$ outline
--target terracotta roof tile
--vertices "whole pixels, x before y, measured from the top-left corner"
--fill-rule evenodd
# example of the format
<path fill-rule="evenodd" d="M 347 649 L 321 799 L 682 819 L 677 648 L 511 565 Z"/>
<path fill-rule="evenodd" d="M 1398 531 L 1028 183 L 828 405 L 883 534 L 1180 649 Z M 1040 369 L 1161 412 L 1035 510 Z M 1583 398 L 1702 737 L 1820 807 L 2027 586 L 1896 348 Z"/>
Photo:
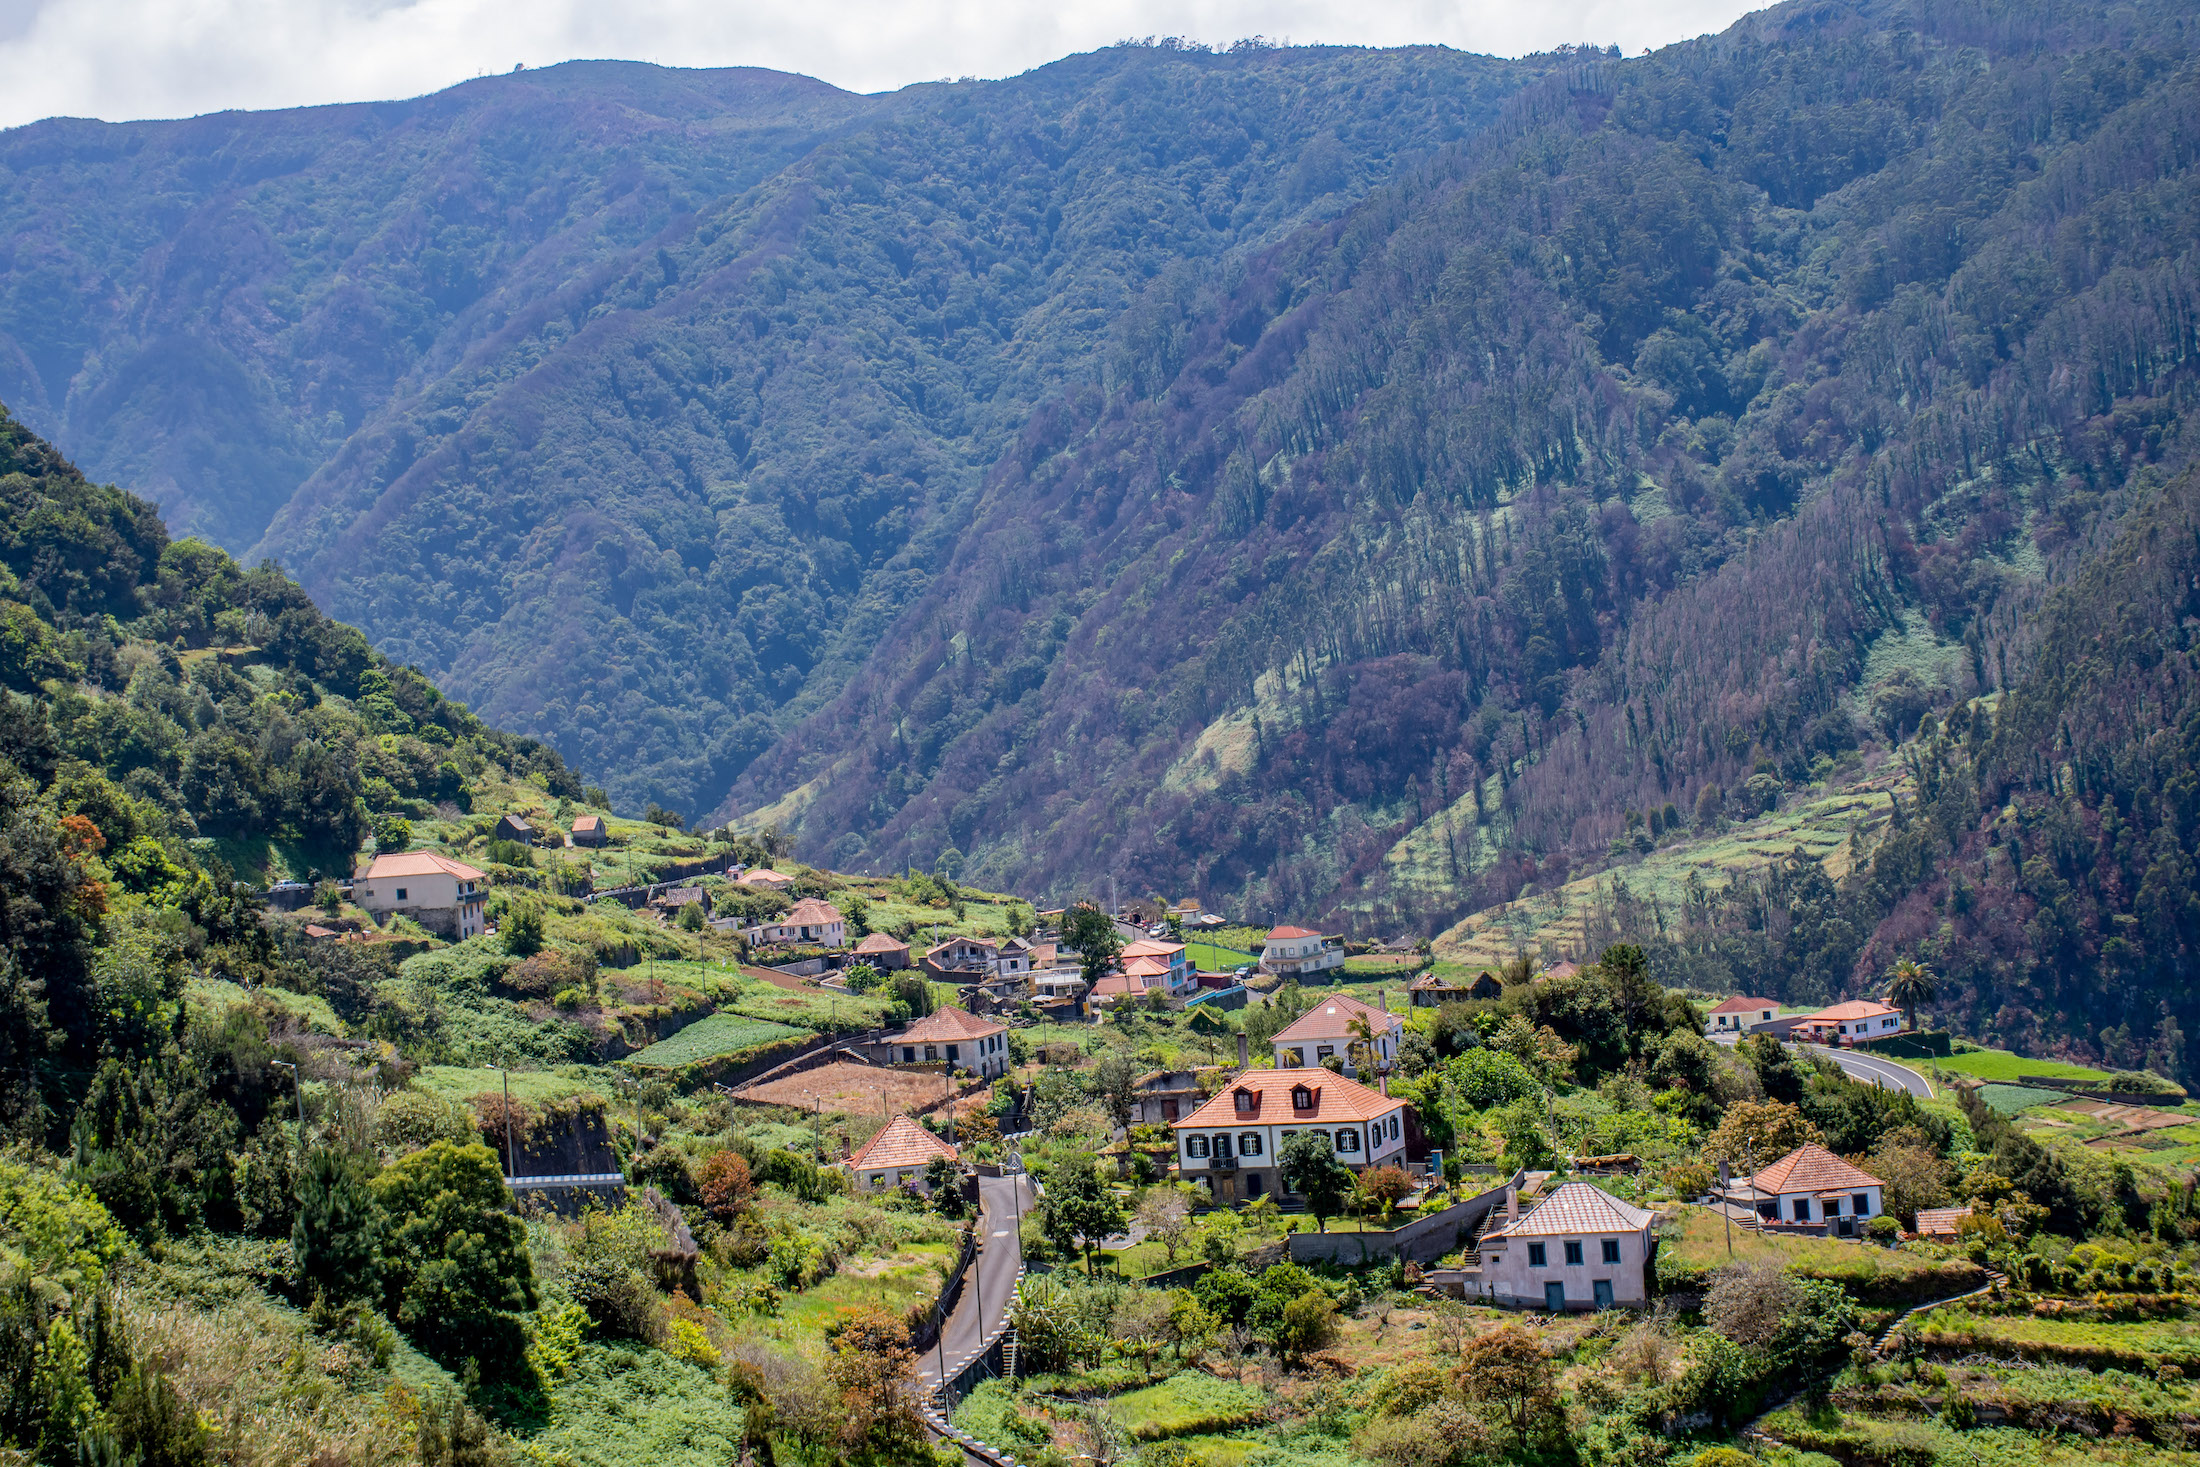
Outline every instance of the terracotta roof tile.
<path fill-rule="evenodd" d="M 841 922 L 844 920 L 840 911 L 829 903 L 817 898 L 805 898 L 797 901 L 787 915 L 779 920 L 784 924 L 798 926 L 818 926 Z"/>
<path fill-rule="evenodd" d="M 909 952 L 909 945 L 894 938 L 890 935 L 882 932 L 875 932 L 866 936 L 857 946 L 855 951 L 858 955 L 876 953 Z"/>
<path fill-rule="evenodd" d="M 954 1162 L 959 1156 L 958 1149 L 941 1140 L 904 1115 L 896 1117 L 869 1142 L 848 1160 L 850 1170 L 921 1169 L 935 1156 L 943 1156 Z"/>
<path fill-rule="evenodd" d="M 1859 1000 L 1840 1003 L 1808 1015 L 1804 1022 L 1818 1021 L 1835 1022 L 1852 1021 L 1896 1014 L 1900 1011 L 1886 1004 L 1868 1000 Z"/>
<path fill-rule="evenodd" d="M 1185 950 L 1185 944 L 1147 938 L 1142 938 L 1128 944 L 1122 950 L 1121 956 L 1125 958 L 1148 957 L 1171 958 Z"/>
<path fill-rule="evenodd" d="M 1365 1015 L 1371 1032 L 1378 1036 L 1403 1023 L 1397 1016 L 1343 994 L 1337 994 L 1323 999 L 1274 1036 L 1275 1044 L 1307 1040 L 1351 1038 L 1353 1021 L 1357 1016 Z"/>
<path fill-rule="evenodd" d="M 1970 1207 L 1950 1207 L 1934 1209 L 1920 1209 L 1916 1214 L 1916 1232 L 1922 1235 L 1932 1234 L 1951 1235 L 1955 1233 L 1960 1222 L 1971 1214 Z"/>
<path fill-rule="evenodd" d="M 1317 931 L 1287 925 L 1273 928 L 1267 935 L 1267 940 L 1272 941 L 1321 936 Z"/>
<path fill-rule="evenodd" d="M 1339 1122 L 1367 1121 L 1403 1108 L 1405 1103 L 1324 1069 L 1249 1070 L 1175 1126 L 1215 1126 L 1240 1122 L 1268 1124 L 1331 1124 Z M 1292 1090 L 1304 1086 L 1314 1103 L 1307 1110 L 1292 1107 Z M 1255 1096 L 1255 1106 L 1250 1112 L 1237 1110 L 1235 1095 L 1246 1090 Z"/>
<path fill-rule="evenodd" d="M 1492 1236 L 1525 1237 L 1638 1231 L 1650 1225 L 1655 1214 L 1624 1202 L 1587 1182 L 1567 1182 L 1514 1223 L 1498 1231 Z"/>
<path fill-rule="evenodd" d="M 466 864 L 427 851 L 413 851 L 394 854 L 378 855 L 357 879 L 366 880 L 446 874 L 462 881 L 480 882 L 486 879 L 484 873 Z"/>
<path fill-rule="evenodd" d="M 1005 1032 L 1005 1026 L 997 1022 L 977 1017 L 966 1010 L 952 1006 L 942 1006 L 931 1014 L 915 1020 L 893 1037 L 893 1043 L 924 1042 L 953 1042 L 984 1037 Z"/>
<path fill-rule="evenodd" d="M 1848 1163 L 1817 1143 L 1809 1143 L 1759 1170 L 1755 1177 L 1736 1179 L 1735 1185 L 1754 1188 L 1756 1192 L 1777 1195 L 1882 1186 L 1881 1180 Z"/>
<path fill-rule="evenodd" d="M 1766 998 L 1736 996 L 1722 1002 L 1710 1011 L 1713 1015 L 1748 1012 L 1777 1011 L 1779 1006 L 1778 1001 Z"/>

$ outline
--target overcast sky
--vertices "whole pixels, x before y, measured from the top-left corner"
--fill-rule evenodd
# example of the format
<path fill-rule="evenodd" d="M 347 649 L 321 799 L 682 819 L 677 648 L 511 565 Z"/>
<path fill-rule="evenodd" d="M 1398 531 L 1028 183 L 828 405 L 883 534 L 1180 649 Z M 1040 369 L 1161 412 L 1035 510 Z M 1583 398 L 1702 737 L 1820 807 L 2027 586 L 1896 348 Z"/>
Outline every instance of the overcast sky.
<path fill-rule="evenodd" d="M 0 0 L 0 127 L 62 114 L 118 120 L 420 95 L 482 74 L 579 58 L 634 59 L 681 66 L 754 65 L 799 72 L 867 93 L 952 76 L 1000 77 L 1125 37 L 1178 34 L 1214 44 L 1256 34 L 1295 41 L 1385 45 L 1431 42 L 1511 56 L 1569 42 L 1619 43 L 1628 53 L 1722 28 L 1751 7 L 1725 0 L 1338 0 L 742 0 Z"/>

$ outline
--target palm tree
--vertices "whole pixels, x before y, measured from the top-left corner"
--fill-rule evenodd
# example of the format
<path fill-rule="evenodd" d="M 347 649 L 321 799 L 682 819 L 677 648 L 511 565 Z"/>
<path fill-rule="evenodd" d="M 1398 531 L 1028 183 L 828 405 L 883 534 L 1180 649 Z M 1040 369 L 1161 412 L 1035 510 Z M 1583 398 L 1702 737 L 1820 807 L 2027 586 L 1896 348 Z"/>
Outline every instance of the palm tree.
<path fill-rule="evenodd" d="M 1917 1032 L 1916 1009 L 1921 1004 L 1930 1003 L 1937 995 L 1937 980 L 1929 968 L 1909 958 L 1901 958 L 1893 965 L 1887 988 L 1888 1001 L 1906 1010 L 1910 1032 Z"/>

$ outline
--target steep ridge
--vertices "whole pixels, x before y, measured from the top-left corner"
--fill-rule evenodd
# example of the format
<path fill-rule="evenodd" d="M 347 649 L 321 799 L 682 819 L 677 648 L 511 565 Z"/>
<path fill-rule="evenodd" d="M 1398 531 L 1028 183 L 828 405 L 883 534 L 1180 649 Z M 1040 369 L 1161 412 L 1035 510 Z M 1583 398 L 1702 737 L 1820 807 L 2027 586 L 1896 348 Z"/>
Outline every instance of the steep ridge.
<path fill-rule="evenodd" d="M 1035 868 L 1063 896 L 1102 873 L 1231 906 L 1343 911 L 1426 927 L 1594 865 L 1646 828 L 1738 818 L 1909 733 L 1927 709 L 2001 686 L 2027 666 L 2029 610 L 2155 472 L 2184 459 L 2193 356 L 2195 97 L 2190 20 L 2173 8 L 1917 4 L 1781 6 L 1714 38 L 1623 63 L 1582 61 L 1518 97 L 1490 133 L 1246 264 L 1151 293 L 1118 326 L 1116 350 L 1146 362 L 1145 385 L 1070 394 L 1033 416 L 951 566 L 842 695 L 750 769 L 730 806 L 846 864 L 962 859 L 975 879 Z M 1418 851 L 1414 880 L 1387 857 Z"/>
<path fill-rule="evenodd" d="M 1157 274 L 1334 213 L 1405 160 L 1472 133 L 1510 90 L 1547 67 L 1446 52 L 1121 46 L 999 83 L 934 85 L 863 99 L 799 78 L 588 63 L 479 82 L 415 102 L 114 127 L 55 121 L 0 137 L 0 389 L 94 469 L 145 484 L 181 526 L 290 565 L 322 604 L 502 723 L 547 737 L 626 802 L 707 808 L 793 711 L 827 697 L 945 557 L 981 477 L 1036 402 L 1083 374 L 1121 305 Z"/>

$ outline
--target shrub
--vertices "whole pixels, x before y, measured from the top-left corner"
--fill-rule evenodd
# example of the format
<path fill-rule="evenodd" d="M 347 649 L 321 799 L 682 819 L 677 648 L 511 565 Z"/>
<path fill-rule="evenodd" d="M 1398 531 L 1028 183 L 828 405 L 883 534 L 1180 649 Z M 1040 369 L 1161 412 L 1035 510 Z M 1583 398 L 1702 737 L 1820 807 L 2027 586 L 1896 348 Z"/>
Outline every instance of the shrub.
<path fill-rule="evenodd" d="M 699 1175 L 697 1188 L 700 1200 L 713 1218 L 723 1224 L 729 1224 L 748 1207 L 753 1197 L 754 1186 L 747 1160 L 732 1150 L 718 1150 L 706 1159 Z"/>

